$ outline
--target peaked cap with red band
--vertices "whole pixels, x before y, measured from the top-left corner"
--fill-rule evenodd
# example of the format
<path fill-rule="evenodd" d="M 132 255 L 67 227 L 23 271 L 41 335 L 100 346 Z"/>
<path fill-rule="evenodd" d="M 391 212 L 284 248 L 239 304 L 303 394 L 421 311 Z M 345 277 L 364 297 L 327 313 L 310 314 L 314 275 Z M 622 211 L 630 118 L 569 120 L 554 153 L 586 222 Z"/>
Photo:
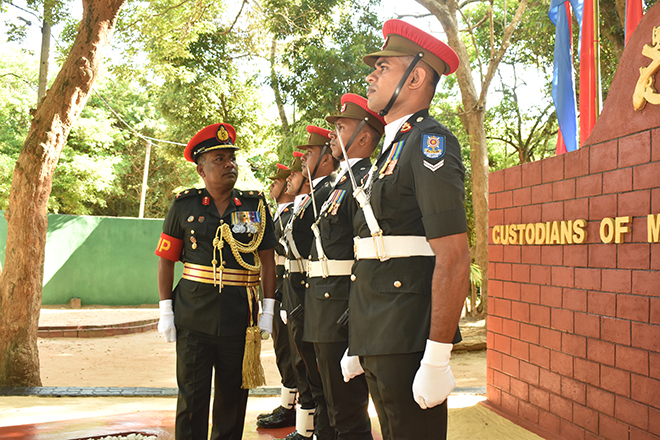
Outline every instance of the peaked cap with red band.
<path fill-rule="evenodd" d="M 325 145 L 329 145 L 330 139 L 329 135 L 331 131 L 323 128 L 311 125 L 308 125 L 306 128 L 309 135 L 307 143 L 303 145 L 299 145 L 295 148 L 302 149 L 306 149 L 310 147 L 317 146 L 322 147 Z"/>
<path fill-rule="evenodd" d="M 293 151 L 294 160 L 293 160 L 291 165 L 289 169 L 291 173 L 292 172 L 301 172 L 302 170 L 302 160 L 301 160 L 304 154 L 302 152 L 298 151 Z"/>
<path fill-rule="evenodd" d="M 285 165 L 278 163 L 276 165 L 277 169 L 276 173 L 273 175 L 268 177 L 268 179 L 274 180 L 279 179 L 285 179 L 290 175 L 291 171 L 291 169 Z"/>
<path fill-rule="evenodd" d="M 236 131 L 232 125 L 225 123 L 217 123 L 208 126 L 198 132 L 188 143 L 184 151 L 184 156 L 186 160 L 195 163 L 200 155 L 209 151 L 220 149 L 239 149 L 235 146 L 236 136 Z"/>
<path fill-rule="evenodd" d="M 362 60 L 373 69 L 378 57 L 392 57 L 415 56 L 422 51 L 424 55 L 422 59 L 440 75 L 448 75 L 456 71 L 459 65 L 459 59 L 453 49 L 443 42 L 427 33 L 404 21 L 392 18 L 384 23 L 383 32 L 385 43 L 381 51 L 366 55 Z"/>
<path fill-rule="evenodd" d="M 367 119 L 367 123 L 375 129 L 382 135 L 384 132 L 384 127 L 386 124 L 383 117 L 382 117 L 368 108 L 367 99 L 361 96 L 351 93 L 343 94 L 341 101 L 342 105 L 340 115 L 334 115 L 326 117 L 326 121 L 331 124 L 335 124 L 336 121 L 341 118 L 347 118 L 360 120 Z"/>

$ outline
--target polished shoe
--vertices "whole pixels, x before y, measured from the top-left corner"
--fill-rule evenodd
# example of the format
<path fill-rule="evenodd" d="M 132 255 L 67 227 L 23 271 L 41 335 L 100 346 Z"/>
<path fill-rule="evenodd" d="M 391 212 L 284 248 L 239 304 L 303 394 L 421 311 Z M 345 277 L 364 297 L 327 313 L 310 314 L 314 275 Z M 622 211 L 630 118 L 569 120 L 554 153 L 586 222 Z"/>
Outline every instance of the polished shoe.
<path fill-rule="evenodd" d="M 274 429 L 278 428 L 291 427 L 296 425 L 296 412 L 295 408 L 289 409 L 279 406 L 281 407 L 276 408 L 270 416 L 257 419 L 257 427 L 264 429 Z"/>
<path fill-rule="evenodd" d="M 277 440 L 311 440 L 313 436 L 307 437 L 306 437 L 302 435 L 297 431 L 293 431 L 293 432 L 288 435 L 287 435 L 285 439 L 274 439 Z"/>
<path fill-rule="evenodd" d="M 295 407 L 288 409 L 282 406 L 277 406 L 279 407 L 275 408 L 272 412 L 268 413 L 264 413 L 260 414 L 257 416 L 257 420 L 268 418 L 289 412 L 293 412 L 295 415 Z"/>

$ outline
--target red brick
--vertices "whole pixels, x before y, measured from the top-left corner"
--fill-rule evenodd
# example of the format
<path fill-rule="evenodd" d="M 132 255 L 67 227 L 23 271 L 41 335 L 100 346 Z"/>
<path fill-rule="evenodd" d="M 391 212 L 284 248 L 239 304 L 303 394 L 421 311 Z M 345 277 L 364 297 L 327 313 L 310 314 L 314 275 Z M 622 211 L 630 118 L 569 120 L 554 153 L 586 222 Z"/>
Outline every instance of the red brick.
<path fill-rule="evenodd" d="M 587 406 L 597 411 L 610 416 L 614 416 L 614 407 L 615 395 L 596 387 L 591 386 L 587 386 Z"/>
<path fill-rule="evenodd" d="M 522 381 L 512 377 L 511 380 L 511 394 L 519 399 L 523 401 L 528 401 L 529 397 L 529 385 Z"/>
<path fill-rule="evenodd" d="M 590 156 L 590 173 L 592 174 L 617 168 L 618 160 L 618 152 L 617 143 L 616 139 L 611 141 L 596 145 L 591 147 Z"/>
<path fill-rule="evenodd" d="M 632 321 L 645 322 L 649 322 L 649 309 L 650 307 L 649 298 L 635 295 L 618 295 L 617 300 L 617 318 L 628 319 Z"/>
<path fill-rule="evenodd" d="M 627 136 L 619 139 L 619 167 L 622 168 L 643 164 L 649 162 L 651 157 L 651 138 L 649 130 L 642 132 Z"/>
<path fill-rule="evenodd" d="M 551 327 L 558 330 L 572 333 L 574 330 L 574 314 L 572 311 L 563 309 L 555 309 L 557 308 L 551 310 Z"/>
<path fill-rule="evenodd" d="M 558 435 L 560 431 L 560 427 L 561 419 L 554 415 L 549 412 L 544 411 L 540 411 L 539 416 L 539 423 L 541 427 L 552 434 Z"/>
<path fill-rule="evenodd" d="M 501 407 L 501 390 L 500 390 L 494 386 L 489 383 L 487 386 L 487 398 L 489 402 L 498 407 Z"/>
<path fill-rule="evenodd" d="M 632 236 L 630 241 L 636 243 L 644 242 L 648 242 L 647 231 L 647 216 L 645 215 L 642 217 L 633 217 L 632 222 Z M 630 233 L 625 237 L 626 241 L 630 238 Z"/>
<path fill-rule="evenodd" d="M 660 298 L 654 297 L 655 298 L 651 298 L 650 315 L 650 320 L 649 322 L 653 324 L 660 324 Z"/>
<path fill-rule="evenodd" d="M 505 190 L 508 190 L 520 188 L 522 183 L 522 175 L 521 170 L 522 170 L 520 166 L 515 166 L 504 169 L 504 186 Z"/>
<path fill-rule="evenodd" d="M 649 350 L 660 354 L 660 326 L 644 324 L 642 323 L 632 322 L 632 346 L 635 347 Z"/>
<path fill-rule="evenodd" d="M 582 405 L 586 405 L 586 385 L 583 383 L 572 379 L 567 377 L 562 377 L 561 381 L 562 383 L 562 396 L 569 399 Z"/>
<path fill-rule="evenodd" d="M 597 363 L 578 358 L 574 358 L 574 372 L 573 376 L 575 379 L 585 383 L 590 384 L 596 387 L 600 387 L 600 365 Z"/>
<path fill-rule="evenodd" d="M 531 204 L 531 195 L 532 193 L 531 188 L 522 188 L 513 191 L 513 206 L 523 206 Z"/>
<path fill-rule="evenodd" d="M 651 136 L 652 140 L 651 143 L 652 155 L 651 160 L 654 161 L 660 161 L 660 129 L 653 129 L 655 130 L 651 130 Z"/>
<path fill-rule="evenodd" d="M 486 322 L 487 322 L 487 331 L 491 332 L 502 333 L 502 318 L 495 316 L 489 316 Z"/>
<path fill-rule="evenodd" d="M 552 267 L 552 284 L 555 286 L 559 286 L 572 288 L 575 284 L 574 277 L 574 267 L 565 267 L 561 266 L 559 267 Z"/>
<path fill-rule="evenodd" d="M 602 290 L 610 292 L 625 293 L 630 293 L 632 286 L 632 272 L 629 270 L 625 270 L 603 269 L 601 273 L 602 281 Z"/>
<path fill-rule="evenodd" d="M 501 352 L 506 354 L 510 354 L 510 338 L 504 335 L 494 334 L 493 339 L 494 337 L 493 349 Z"/>
<path fill-rule="evenodd" d="M 540 328 L 540 345 L 554 350 L 561 350 L 561 332 L 545 328 Z M 551 356 L 552 359 L 552 353 Z"/>
<path fill-rule="evenodd" d="M 503 319 L 503 333 L 508 336 L 512 338 L 519 339 L 520 335 L 520 323 L 516 321 L 508 319 Z"/>
<path fill-rule="evenodd" d="M 605 365 L 614 366 L 614 344 L 609 342 L 591 339 L 588 339 L 587 344 L 587 359 L 603 364 L 603 369 Z"/>
<path fill-rule="evenodd" d="M 542 213 L 542 205 L 532 205 L 528 206 L 522 206 L 522 221 L 526 223 L 535 223 L 541 221 Z"/>
<path fill-rule="evenodd" d="M 569 200 L 564 201 L 564 214 L 567 220 L 587 219 L 589 216 L 589 199 L 583 198 L 585 199 Z"/>
<path fill-rule="evenodd" d="M 655 435 L 660 436 L 660 408 L 651 407 L 649 410 L 649 432 Z M 656 440 L 658 439 L 653 439 Z"/>
<path fill-rule="evenodd" d="M 648 189 L 643 191 L 637 191 L 624 193 L 620 193 L 618 197 L 618 213 L 619 213 L 625 216 L 644 216 L 649 215 L 651 203 L 651 193 Z M 624 236 L 627 243 L 629 241 L 630 235 L 627 234 Z"/>
<path fill-rule="evenodd" d="M 573 419 L 576 424 L 584 428 L 593 433 L 598 433 L 598 422 L 599 418 L 597 412 L 591 409 L 581 405 L 574 404 L 573 407 L 574 415 Z"/>
<path fill-rule="evenodd" d="M 543 246 L 541 256 L 542 254 L 542 264 L 547 265 L 551 265 L 558 266 L 563 264 L 563 246 Z"/>
<path fill-rule="evenodd" d="M 575 179 L 570 179 L 557 182 L 553 183 L 553 201 L 562 201 L 572 199 L 574 199 L 576 194 L 576 186 Z"/>
<path fill-rule="evenodd" d="M 511 264 L 507 263 L 495 263 L 495 272 L 494 274 L 496 279 L 506 281 L 511 281 Z"/>
<path fill-rule="evenodd" d="M 492 298 L 494 297 L 497 298 L 501 298 L 503 295 L 503 282 L 494 279 L 490 279 L 488 283 L 488 296 Z"/>
<path fill-rule="evenodd" d="M 625 345 L 630 345 L 631 341 L 631 325 L 629 321 L 621 319 L 607 318 L 609 317 L 601 317 L 601 337 L 603 340 Z"/>
<path fill-rule="evenodd" d="M 521 246 L 521 262 L 528 264 L 540 264 L 540 246 Z"/>
<path fill-rule="evenodd" d="M 508 393 L 510 389 L 510 377 L 504 373 L 497 371 L 493 371 L 493 385 L 497 387 L 503 391 Z"/>
<path fill-rule="evenodd" d="M 550 202 L 552 201 L 552 184 L 545 184 L 541 185 L 532 187 L 532 204 L 540 204 Z"/>
<path fill-rule="evenodd" d="M 658 436 L 655 435 L 645 430 L 641 430 L 635 427 L 631 427 L 630 432 L 630 440 L 658 440 Z M 651 421 L 650 420 L 649 423 L 649 427 L 651 423 Z"/>
<path fill-rule="evenodd" d="M 519 375 L 520 379 L 534 386 L 538 386 L 539 382 L 539 367 L 535 365 L 531 364 L 527 362 L 520 362 L 519 367 L 519 371 L 520 371 Z M 531 393 L 531 387 L 530 390 Z"/>
<path fill-rule="evenodd" d="M 586 338 L 584 337 L 569 333 L 562 333 L 562 343 L 561 350 L 565 353 L 577 357 L 586 358 Z"/>
<path fill-rule="evenodd" d="M 501 225 L 504 224 L 504 209 L 495 209 L 494 210 L 495 206 L 491 206 L 488 213 L 489 217 L 489 226 Z M 492 240 L 492 230 L 489 236 Z"/>
<path fill-rule="evenodd" d="M 572 245 L 570 246 L 565 246 L 563 254 L 564 254 L 564 260 L 563 265 L 571 267 L 588 266 L 588 245 Z"/>
<path fill-rule="evenodd" d="M 540 286 L 532 284 L 521 284 L 521 301 L 529 303 L 538 304 L 540 300 Z"/>
<path fill-rule="evenodd" d="M 598 196 L 602 194 L 602 174 L 597 174 L 581 177 L 576 179 L 576 197 L 579 198 Z"/>
<path fill-rule="evenodd" d="M 660 354 L 658 353 L 649 352 L 649 356 L 650 372 L 649 376 L 658 379 L 660 379 Z"/>
<path fill-rule="evenodd" d="M 549 285 L 551 282 L 551 268 L 547 266 L 534 265 L 530 266 L 531 278 L 531 282 L 534 284 Z"/>
<path fill-rule="evenodd" d="M 530 314 L 529 304 L 521 302 L 515 301 L 512 304 L 512 319 L 523 322 L 529 322 Z"/>
<path fill-rule="evenodd" d="M 563 207 L 563 202 L 550 202 L 548 203 L 544 203 L 542 207 L 542 222 L 549 222 L 562 220 L 564 218 Z"/>
<path fill-rule="evenodd" d="M 538 325 L 544 327 L 550 327 L 550 308 L 545 306 L 530 304 L 530 323 Z"/>
<path fill-rule="evenodd" d="M 519 416 L 528 421 L 532 423 L 537 424 L 539 415 L 539 409 L 536 407 L 526 402 L 522 401 L 519 404 Z"/>
<path fill-rule="evenodd" d="M 498 208 L 497 205 L 497 193 L 492 193 L 492 192 L 488 194 L 488 203 L 489 209 L 494 209 Z"/>
<path fill-rule="evenodd" d="M 562 353 L 558 351 L 551 350 L 551 370 L 558 373 L 563 376 L 573 377 L 573 357 L 569 355 Z"/>
<path fill-rule="evenodd" d="M 562 307 L 562 289 L 558 287 L 550 286 L 541 286 L 541 291 L 540 304 L 545 305 L 552 307 Z"/>
<path fill-rule="evenodd" d="M 626 192 L 632 190 L 632 168 L 628 168 L 624 169 L 620 169 L 603 173 L 603 193 L 605 194 Z"/>
<path fill-rule="evenodd" d="M 579 440 L 585 440 L 585 430 L 582 428 L 566 420 L 561 420 L 560 429 L 560 437 L 564 439 Z"/>
<path fill-rule="evenodd" d="M 502 358 L 502 372 L 510 376 L 518 377 L 519 373 L 519 360 L 511 356 L 503 355 Z"/>
<path fill-rule="evenodd" d="M 632 374 L 631 379 L 631 387 L 632 391 L 631 398 L 637 402 L 646 404 L 652 407 L 658 407 L 658 403 L 660 402 L 660 381 L 640 375 Z"/>
<path fill-rule="evenodd" d="M 549 393 L 546 391 L 530 385 L 529 390 L 529 402 L 534 405 L 538 407 L 547 411 L 549 410 Z"/>
<path fill-rule="evenodd" d="M 534 344 L 538 344 L 540 339 L 540 328 L 536 326 L 527 324 L 521 324 L 521 340 Z M 489 319 L 490 321 L 490 316 Z"/>
<path fill-rule="evenodd" d="M 589 170 L 589 149 L 581 148 L 571 153 L 571 155 L 569 159 L 565 161 L 565 170 L 564 174 L 566 179 L 580 176 L 588 174 Z"/>
<path fill-rule="evenodd" d="M 600 317 L 599 315 L 583 313 L 576 312 L 574 315 L 575 334 L 592 338 L 600 338 Z"/>
<path fill-rule="evenodd" d="M 502 406 L 503 410 L 516 415 L 518 414 L 518 399 L 511 395 L 512 394 L 502 393 Z"/>
<path fill-rule="evenodd" d="M 561 393 L 561 376 L 558 374 L 548 370 L 541 368 L 539 378 L 539 384 L 541 388 L 558 395 Z"/>
<path fill-rule="evenodd" d="M 660 162 L 655 162 L 637 166 L 633 169 L 633 189 L 636 190 L 654 188 L 658 186 L 658 177 L 660 174 Z"/>
<path fill-rule="evenodd" d="M 543 183 L 558 181 L 564 179 L 564 155 L 560 155 L 558 156 L 550 157 L 543 160 L 540 162 L 542 163 Z"/>
<path fill-rule="evenodd" d="M 504 169 L 499 171 L 489 173 L 489 192 L 494 193 L 500 192 L 504 190 Z"/>
<path fill-rule="evenodd" d="M 601 387 L 603 390 L 610 391 L 620 396 L 626 397 L 630 397 L 631 387 L 630 389 L 631 373 L 602 365 L 601 368 Z"/>
<path fill-rule="evenodd" d="M 653 270 L 660 270 L 660 243 L 654 243 L 650 245 L 651 251 L 651 265 L 650 269 Z"/>
<path fill-rule="evenodd" d="M 649 352 L 621 345 L 617 345 L 615 353 L 616 364 L 616 368 L 636 373 L 647 376 L 649 375 Z M 660 392 L 656 395 L 660 396 Z"/>
<path fill-rule="evenodd" d="M 504 282 L 503 285 L 503 297 L 507 299 L 518 301 L 520 300 L 520 283 Z"/>
<path fill-rule="evenodd" d="M 521 224 L 521 213 L 522 211 L 520 207 L 507 207 L 504 211 L 504 218 L 505 224 L 516 225 Z M 515 243 L 509 242 L 509 244 L 521 244 L 517 238 Z"/>
<path fill-rule="evenodd" d="M 571 401 L 558 395 L 552 394 L 550 396 L 550 411 L 554 414 L 563 419 L 568 420 L 572 420 L 573 406 Z"/>
<path fill-rule="evenodd" d="M 592 268 L 616 268 L 617 264 L 617 250 L 615 245 L 609 244 L 591 244 L 589 247 L 589 266 Z"/>
<path fill-rule="evenodd" d="M 521 250 L 521 246 L 510 245 L 508 246 L 504 246 L 503 262 L 512 263 L 520 263 Z"/>
<path fill-rule="evenodd" d="M 595 220 L 599 221 L 604 218 L 609 217 L 613 218 L 617 216 L 617 194 L 612 194 L 610 195 L 606 195 L 590 198 L 590 205 L 589 220 Z"/>
<path fill-rule="evenodd" d="M 512 339 L 511 344 L 511 355 L 517 358 L 525 361 L 529 361 L 529 343 L 516 339 Z"/>
<path fill-rule="evenodd" d="M 530 362 L 543 368 L 549 368 L 550 364 L 550 350 L 546 348 L 535 345 L 529 345 L 530 353 Z"/>
<path fill-rule="evenodd" d="M 618 245 L 618 268 L 637 269 L 649 269 L 650 245 L 645 243 L 627 243 Z"/>
<path fill-rule="evenodd" d="M 500 370 L 500 372 L 502 368 L 501 365 L 502 357 L 503 355 L 499 352 L 498 352 L 493 349 L 489 349 L 491 350 L 487 350 L 487 364 L 489 369 L 493 369 Z"/>
<path fill-rule="evenodd" d="M 656 188 L 652 189 L 652 204 L 651 211 L 652 213 L 656 213 L 660 212 L 660 188 Z M 659 150 L 660 152 L 660 147 Z"/>
<path fill-rule="evenodd" d="M 606 293 L 594 291 L 588 291 L 588 313 L 616 317 L 616 295 L 611 293 Z"/>
<path fill-rule="evenodd" d="M 601 270 L 592 268 L 575 268 L 575 287 L 580 289 L 584 289 L 593 290 L 600 289 L 601 285 Z"/>
<path fill-rule="evenodd" d="M 646 430 L 648 427 L 648 407 L 628 399 L 617 396 L 615 400 L 615 417 L 623 422 Z"/>
<path fill-rule="evenodd" d="M 601 218 L 596 221 L 588 221 L 586 228 L 584 228 L 586 236 L 586 244 L 601 244 L 600 235 L 600 226 Z"/>
<path fill-rule="evenodd" d="M 604 438 L 608 440 L 618 440 L 627 439 L 629 430 L 627 425 L 614 418 L 609 417 L 601 414 L 599 418 L 599 434 Z"/>
<path fill-rule="evenodd" d="M 587 311 L 587 292 L 583 290 L 569 289 L 563 289 L 562 296 L 562 307 L 569 310 L 585 312 Z"/>

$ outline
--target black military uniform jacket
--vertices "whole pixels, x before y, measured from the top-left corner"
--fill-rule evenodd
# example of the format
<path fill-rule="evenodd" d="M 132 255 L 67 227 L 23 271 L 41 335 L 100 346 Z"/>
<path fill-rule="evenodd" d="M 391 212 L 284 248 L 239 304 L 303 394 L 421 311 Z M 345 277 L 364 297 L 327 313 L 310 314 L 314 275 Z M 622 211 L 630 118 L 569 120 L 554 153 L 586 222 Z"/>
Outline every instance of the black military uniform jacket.
<path fill-rule="evenodd" d="M 278 241 L 275 251 L 276 256 L 286 256 L 286 250 L 281 242 L 285 240 L 283 235 L 284 231 L 283 230 L 292 214 L 293 207 L 293 203 L 291 203 L 286 206 L 274 220 L 274 225 L 276 237 Z M 283 282 L 283 278 L 285 271 L 285 265 L 276 265 L 276 287 L 280 292 L 284 292 Z"/>
<path fill-rule="evenodd" d="M 277 243 L 269 210 L 265 209 L 265 218 L 256 219 L 260 199 L 266 205 L 262 192 L 233 190 L 231 200 L 223 216 L 219 215 L 216 207 L 206 189 L 190 189 L 179 194 L 164 220 L 163 233 L 184 241 L 180 260 L 185 263 L 208 266 L 212 266 L 213 254 L 213 242 L 218 228 L 223 222 L 232 225 L 234 239 L 246 244 L 252 239 L 252 233 L 238 225 L 247 226 L 250 221 L 258 220 L 265 223 L 265 233 L 258 250 L 273 249 Z M 237 286 L 224 286 L 220 292 L 219 287 L 182 278 L 174 289 L 172 296 L 176 326 L 208 334 L 222 336 L 245 335 L 248 324 L 249 316 L 246 288 Z M 234 258 L 229 245 L 225 243 L 222 249 L 222 258 L 226 268 L 244 269 Z M 254 264 L 253 254 L 241 254 L 247 264 Z M 242 229 L 246 232 L 237 232 Z"/>
<path fill-rule="evenodd" d="M 292 230 L 293 238 L 300 255 L 304 259 L 308 259 L 314 238 L 311 226 L 315 220 L 314 209 L 311 202 L 302 210 L 298 212 L 292 223 L 293 228 Z M 284 300 L 282 306 L 289 313 L 300 305 L 304 306 L 305 296 L 306 273 L 301 273 L 293 272 L 288 275 L 289 283 L 285 283 Z M 330 193 L 336 176 L 334 173 L 327 176 L 317 184 L 314 190 L 314 202 L 319 209 Z M 290 245 L 289 246 L 287 258 L 294 264 L 296 259 Z"/>
<path fill-rule="evenodd" d="M 347 326 L 338 324 L 339 319 L 348 308 L 348 299 L 350 287 L 350 276 L 315 277 L 306 279 L 310 287 L 306 290 L 305 313 L 309 323 L 305 326 L 304 341 L 321 343 L 340 342 L 347 341 L 348 335 Z M 338 181 L 326 202 L 328 204 L 317 220 L 321 235 L 323 251 L 329 260 L 354 260 L 353 243 L 353 219 L 359 207 L 352 195 L 353 191 L 351 180 L 347 171 Z M 364 158 L 354 164 L 351 168 L 358 185 L 369 170 L 371 163 L 369 158 Z M 314 243 L 311 249 L 311 261 L 319 261 L 319 255 Z"/>
<path fill-rule="evenodd" d="M 371 206 L 384 235 L 413 236 L 424 236 L 429 239 L 466 232 L 467 226 L 464 205 L 464 169 L 461 159 L 459 143 L 452 133 L 423 110 L 413 115 L 403 125 L 390 146 L 377 160 L 371 193 Z M 350 292 L 349 346 L 351 355 L 401 354 L 423 351 L 430 332 L 431 290 L 435 259 L 443 257 L 414 256 L 403 258 L 392 258 L 386 261 L 367 259 L 356 261 L 353 268 L 354 280 Z M 361 208 L 354 218 L 354 232 L 361 237 L 371 237 Z M 455 342 L 461 341 L 458 329 Z M 389 156 L 398 150 L 398 158 Z"/>

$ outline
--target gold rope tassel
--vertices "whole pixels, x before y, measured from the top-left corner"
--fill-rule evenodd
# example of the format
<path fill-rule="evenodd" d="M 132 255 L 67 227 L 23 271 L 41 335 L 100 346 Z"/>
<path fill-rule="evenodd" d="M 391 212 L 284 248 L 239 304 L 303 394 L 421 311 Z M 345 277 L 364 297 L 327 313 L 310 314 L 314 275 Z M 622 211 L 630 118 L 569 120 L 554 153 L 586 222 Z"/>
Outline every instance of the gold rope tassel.
<path fill-rule="evenodd" d="M 242 389 L 251 389 L 265 385 L 265 374 L 260 360 L 261 344 L 261 331 L 258 325 L 254 325 L 253 318 L 253 305 L 258 293 L 258 287 L 247 287 L 248 299 L 250 315 L 250 325 L 246 331 L 246 339 L 242 372 Z"/>

